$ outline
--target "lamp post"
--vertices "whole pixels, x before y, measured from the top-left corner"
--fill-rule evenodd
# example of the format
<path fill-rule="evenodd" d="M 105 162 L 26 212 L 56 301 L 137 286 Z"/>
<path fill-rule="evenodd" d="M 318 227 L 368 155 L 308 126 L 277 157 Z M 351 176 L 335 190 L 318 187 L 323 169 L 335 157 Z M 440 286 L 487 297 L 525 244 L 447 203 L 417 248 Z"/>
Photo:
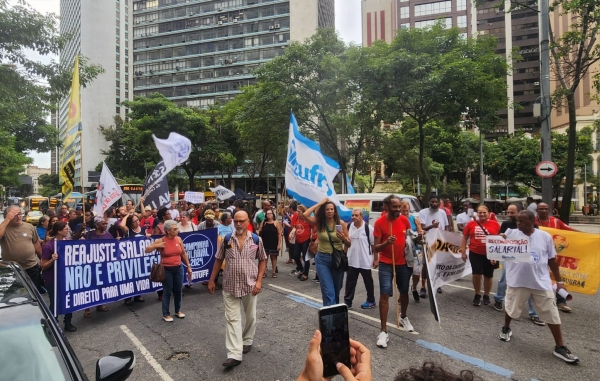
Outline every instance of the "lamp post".
<path fill-rule="evenodd" d="M 551 110 L 550 91 L 550 72 L 549 67 L 550 63 L 549 42 L 549 0 L 542 0 L 539 2 L 540 16 L 540 27 L 539 31 L 540 49 L 540 56 L 542 111 L 541 115 L 542 119 L 541 127 L 542 133 L 542 161 L 551 161 L 551 133 L 550 114 Z M 543 202 L 552 205 L 552 178 L 542 178 L 542 196 Z M 552 208 L 548 211 L 552 214 Z"/>

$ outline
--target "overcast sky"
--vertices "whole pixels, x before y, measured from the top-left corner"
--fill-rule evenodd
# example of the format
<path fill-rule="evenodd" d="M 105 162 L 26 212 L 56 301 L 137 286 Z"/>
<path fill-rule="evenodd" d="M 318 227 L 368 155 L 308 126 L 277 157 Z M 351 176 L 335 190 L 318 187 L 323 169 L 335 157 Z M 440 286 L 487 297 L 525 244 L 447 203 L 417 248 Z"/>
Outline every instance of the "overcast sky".
<path fill-rule="evenodd" d="M 344 41 L 360 44 L 362 36 L 361 27 L 361 23 L 360 6 L 361 0 L 335 0 L 336 22 L 336 28 Z M 60 14 L 60 0 L 28 0 L 28 3 L 35 9 L 42 13 L 46 13 L 50 12 Z M 36 153 L 29 153 L 34 160 L 34 165 L 41 167 L 50 167 L 50 153 L 44 153 L 40 154 Z M 9 1 L 14 4 L 16 0 Z"/>

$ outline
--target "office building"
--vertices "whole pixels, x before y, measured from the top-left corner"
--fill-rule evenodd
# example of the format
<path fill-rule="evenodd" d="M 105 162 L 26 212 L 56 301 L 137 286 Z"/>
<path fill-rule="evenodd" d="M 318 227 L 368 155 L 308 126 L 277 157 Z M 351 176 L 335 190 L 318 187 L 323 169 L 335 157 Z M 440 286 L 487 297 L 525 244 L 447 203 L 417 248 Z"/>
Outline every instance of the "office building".
<path fill-rule="evenodd" d="M 206 107 L 217 102 L 224 103 L 234 98 L 240 91 L 240 87 L 253 84 L 256 80 L 251 71 L 261 64 L 282 54 L 291 41 L 303 41 L 314 34 L 319 27 L 334 27 L 334 0 L 144 0 L 133 2 L 134 92 L 136 96 L 146 96 L 153 93 L 160 93 L 180 105 L 195 107 Z"/>
<path fill-rule="evenodd" d="M 76 0 L 61 0 L 61 17 L 60 28 L 61 34 L 68 33 L 72 36 L 61 53 L 60 58 L 62 65 L 72 69 L 76 55 L 86 56 L 90 63 L 101 65 L 105 71 L 84 88 L 81 88 L 81 106 L 82 128 L 81 141 L 77 143 L 75 163 L 75 190 L 80 191 L 82 184 L 81 173 L 84 173 L 83 187 L 88 190 L 92 183 L 87 179 L 87 171 L 92 171 L 104 159 L 101 151 L 109 148 L 99 129 L 101 125 L 107 127 L 113 125 L 115 115 L 125 117 L 126 110 L 121 106 L 121 102 L 132 98 L 133 92 L 129 81 L 133 66 L 130 62 L 132 49 L 131 0 L 98 1 Z M 58 121 L 60 138 L 64 141 L 66 125 L 69 108 L 69 96 L 60 101 Z"/>
<path fill-rule="evenodd" d="M 31 177 L 32 194 L 39 195 L 40 186 L 38 180 L 40 175 L 48 174 L 52 173 L 50 168 L 39 168 L 38 166 L 28 165 L 25 170 L 25 176 Z"/>

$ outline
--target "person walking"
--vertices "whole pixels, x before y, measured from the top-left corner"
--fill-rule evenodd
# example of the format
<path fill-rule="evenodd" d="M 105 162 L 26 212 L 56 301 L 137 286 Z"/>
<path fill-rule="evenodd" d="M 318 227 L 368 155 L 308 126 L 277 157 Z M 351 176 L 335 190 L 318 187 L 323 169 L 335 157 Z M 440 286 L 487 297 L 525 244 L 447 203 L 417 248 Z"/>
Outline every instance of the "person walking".
<path fill-rule="evenodd" d="M 416 303 L 420 303 L 420 295 L 417 290 L 421 273 L 424 261 L 423 258 L 423 253 L 421 253 L 419 248 L 416 244 L 415 246 L 417 257 L 413 262 L 412 285 L 411 289 L 413 297 Z M 418 234 L 418 239 L 422 239 L 424 231 L 423 232 L 419 218 L 415 216 L 410 214 L 410 204 L 405 201 L 401 201 L 401 214 L 409 219 L 412 231 Z"/>
<path fill-rule="evenodd" d="M 408 266 L 404 253 L 406 240 L 406 232 L 412 228 L 407 217 L 401 215 L 401 201 L 396 195 L 389 195 L 384 199 L 383 203 L 386 214 L 377 219 L 374 226 L 374 250 L 375 254 L 374 267 L 379 267 L 379 277 L 380 293 L 379 306 L 381 331 L 377 339 L 377 347 L 386 348 L 390 338 L 387 332 L 387 321 L 389 306 L 389 298 L 393 295 L 394 279 L 400 295 L 400 324 L 406 332 L 414 332 L 413 327 L 407 316 L 407 309 L 409 301 L 408 293 L 411 277 L 413 273 L 413 268 Z"/>
<path fill-rule="evenodd" d="M 362 209 L 356 208 L 352 210 L 352 224 L 350 224 L 348 229 L 351 242 L 348 252 L 349 269 L 347 273 L 344 302 L 351 310 L 355 292 L 358 276 L 361 275 L 367 292 L 367 299 L 365 303 L 361 304 L 361 309 L 371 309 L 376 307 L 374 292 L 374 284 L 371 270 L 374 266 L 373 247 L 374 241 L 373 230 L 365 220 L 364 222 Z"/>
<path fill-rule="evenodd" d="M 265 220 L 259 225 L 258 234 L 262 239 L 266 253 L 271 258 L 272 272 L 272 278 L 277 278 L 277 258 L 279 255 L 281 247 L 281 243 L 282 229 L 280 224 L 275 218 L 273 210 L 267 210 L 265 213 Z M 263 276 L 266 277 L 266 270 Z"/>
<path fill-rule="evenodd" d="M 304 219 L 311 225 L 316 227 L 318 239 L 318 247 L 315 259 L 316 271 L 319 279 L 323 303 L 323 307 L 338 304 L 340 292 L 343 285 L 344 272 L 336 267 L 333 258 L 333 254 L 334 248 L 338 250 L 344 250 L 350 247 L 351 243 L 348 237 L 348 229 L 346 223 L 341 220 L 336 205 L 327 198 L 324 198 L 318 203 L 304 212 Z M 312 217 L 313 212 L 316 214 Z"/>
<path fill-rule="evenodd" d="M 466 251 L 468 242 L 469 254 L 469 258 L 472 268 L 472 281 L 475 292 L 473 302 L 473 306 L 481 306 L 482 302 L 481 288 L 482 278 L 484 287 L 483 302 L 484 305 L 489 305 L 491 302 L 489 295 L 491 290 L 496 261 L 491 261 L 487 259 L 486 250 L 486 235 L 497 235 L 500 230 L 500 226 L 497 221 L 489 220 L 489 210 L 485 205 L 480 205 L 477 210 L 478 220 L 471 221 L 464 227 L 461 245 L 462 260 L 466 262 L 467 256 Z"/>
<path fill-rule="evenodd" d="M 174 299 L 175 316 L 182 319 L 185 318 L 185 314 L 181 311 L 183 281 L 183 268 L 182 263 L 186 263 L 188 280 L 191 281 L 192 269 L 183 243 L 181 239 L 178 235 L 179 231 L 177 226 L 177 222 L 173 220 L 168 220 L 164 222 L 165 236 L 154 241 L 154 243 L 145 249 L 145 253 L 150 253 L 155 250 L 159 250 L 161 263 L 164 267 L 165 279 L 163 282 L 162 313 L 164 322 L 174 322 L 169 310 L 171 296 L 173 293 Z"/>
<path fill-rule="evenodd" d="M 314 253 L 312 253 L 308 250 L 310 244 L 313 239 L 313 230 L 311 226 L 305 219 L 303 214 L 306 210 L 306 207 L 302 205 L 297 206 L 298 213 L 296 213 L 293 222 L 296 232 L 296 242 L 293 246 L 294 250 L 294 256 L 297 266 L 301 264 L 302 259 L 304 263 L 303 269 L 300 273 L 296 273 L 300 281 L 304 281 L 308 280 L 311 263 L 311 261 L 314 257 Z M 295 275 L 293 271 L 290 275 Z"/>
<path fill-rule="evenodd" d="M 56 317 L 54 314 L 54 290 L 55 286 L 54 269 L 55 263 L 58 259 L 58 255 L 55 250 L 56 246 L 56 241 L 64 240 L 68 237 L 69 229 L 66 222 L 58 222 L 53 225 L 50 236 L 52 237 L 44 246 L 42 250 L 41 264 L 42 274 L 50 301 L 49 308 L 52 314 Z M 72 323 L 72 313 L 68 313 L 64 315 L 63 323 L 65 331 L 70 332 L 76 332 L 77 328 Z"/>
<path fill-rule="evenodd" d="M 550 269 L 557 284 L 557 290 L 565 289 L 561 276 L 559 266 L 556 258 L 557 254 L 550 233 L 534 228 L 535 216 L 532 211 L 523 211 L 517 215 L 517 223 L 518 229 L 508 229 L 504 236 L 513 239 L 525 239 L 529 241 L 533 262 L 529 263 L 515 262 L 505 262 L 507 278 L 507 287 L 504 324 L 498 338 L 506 342 L 511 341 L 512 333 L 510 326 L 511 321 L 520 317 L 523 305 L 528 298 L 532 297 L 534 305 L 540 316 L 548 325 L 555 341 L 554 355 L 568 363 L 579 363 L 579 359 L 565 346 L 561 328 L 561 322 L 555 299 L 550 276 Z"/>
<path fill-rule="evenodd" d="M 218 249 L 208 286 L 209 293 L 213 294 L 215 290 L 215 278 L 221 269 L 224 259 L 227 263 L 223 273 L 223 296 L 225 307 L 227 360 L 222 364 L 225 368 L 235 367 L 242 363 L 242 355 L 251 352 L 256 328 L 256 313 L 257 297 L 262 287 L 262 277 L 266 270 L 267 257 L 261 238 L 248 231 L 248 226 L 251 222 L 246 211 L 237 211 L 234 217 L 235 234 L 225 237 Z M 242 327 L 242 312 L 245 316 L 245 325 Z"/>
<path fill-rule="evenodd" d="M 421 223 L 421 227 L 424 232 L 426 232 L 434 228 L 438 228 L 442 230 L 450 231 L 446 212 L 440 208 L 440 200 L 438 196 L 432 194 L 429 201 L 429 208 L 423 209 L 419 212 L 419 219 Z M 427 296 L 425 287 L 428 275 L 427 266 L 423 266 L 421 273 L 421 287 L 419 293 L 419 298 L 426 298 Z M 437 292 L 442 293 L 441 287 L 438 287 Z"/>

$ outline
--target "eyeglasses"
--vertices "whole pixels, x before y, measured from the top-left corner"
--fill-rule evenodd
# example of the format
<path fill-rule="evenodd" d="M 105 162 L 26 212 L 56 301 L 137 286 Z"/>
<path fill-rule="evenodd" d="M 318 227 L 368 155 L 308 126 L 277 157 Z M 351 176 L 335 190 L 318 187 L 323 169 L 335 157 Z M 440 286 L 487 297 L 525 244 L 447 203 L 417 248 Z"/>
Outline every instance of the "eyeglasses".
<path fill-rule="evenodd" d="M 234 220 L 234 223 L 237 224 L 242 224 L 246 222 L 247 221 L 249 220 L 245 219 L 243 220 Z"/>

